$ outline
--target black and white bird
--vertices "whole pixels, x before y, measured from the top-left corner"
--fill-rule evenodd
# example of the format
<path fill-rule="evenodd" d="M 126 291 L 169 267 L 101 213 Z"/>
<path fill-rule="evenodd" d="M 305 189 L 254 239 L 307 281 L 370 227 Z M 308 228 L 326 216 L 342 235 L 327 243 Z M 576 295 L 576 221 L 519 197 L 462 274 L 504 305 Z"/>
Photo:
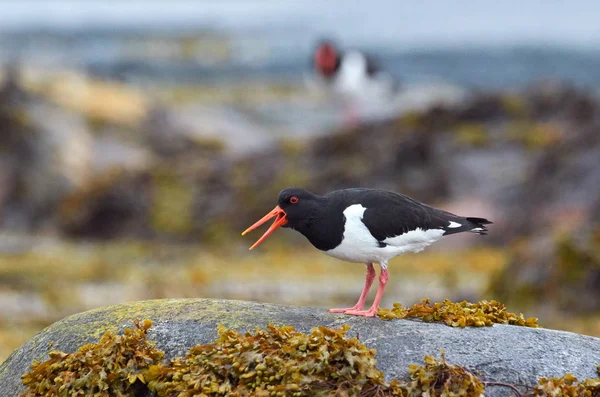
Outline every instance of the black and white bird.
<path fill-rule="evenodd" d="M 350 118 L 362 120 L 375 117 L 386 116 L 390 109 L 394 109 L 394 104 L 399 86 L 397 80 L 381 69 L 373 58 L 358 50 L 343 52 L 331 41 L 325 39 L 316 46 L 312 61 L 314 74 L 317 85 L 325 88 L 339 98 L 343 103 Z"/>
<path fill-rule="evenodd" d="M 357 304 L 351 308 L 333 309 L 329 311 L 369 317 L 376 315 L 388 278 L 387 264 L 390 259 L 408 252 L 418 252 L 445 236 L 463 232 L 469 232 L 485 235 L 487 231 L 486 225 L 493 223 L 486 219 L 475 217 L 462 217 L 424 204 L 404 195 L 382 190 L 357 188 L 337 190 L 323 196 L 316 195 L 307 190 L 299 188 L 286 188 L 279 193 L 277 206 L 270 212 L 242 233 L 244 235 L 275 217 L 275 221 L 259 240 L 249 249 L 253 249 L 260 244 L 278 227 L 289 227 L 303 234 L 312 245 L 326 254 L 345 261 L 366 264 L 367 272 L 365 284 Z M 373 304 L 368 310 L 364 310 L 365 300 L 375 277 L 374 262 L 380 265 L 379 287 Z"/>

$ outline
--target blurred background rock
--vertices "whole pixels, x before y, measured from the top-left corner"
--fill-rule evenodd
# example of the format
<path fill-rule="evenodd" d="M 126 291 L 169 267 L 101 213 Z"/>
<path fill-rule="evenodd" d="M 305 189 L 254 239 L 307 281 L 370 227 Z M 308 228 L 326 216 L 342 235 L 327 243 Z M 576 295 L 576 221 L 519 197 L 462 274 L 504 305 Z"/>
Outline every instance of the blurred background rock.
<path fill-rule="evenodd" d="M 256 251 L 247 252 L 255 237 L 240 238 L 239 233 L 274 206 L 277 193 L 286 186 L 302 186 L 319 193 L 347 187 L 376 187 L 400 192 L 451 211 L 494 220 L 489 237 L 453 236 L 422 253 L 394 259 L 386 303 L 411 304 L 425 296 L 435 299 L 501 299 L 513 310 L 540 317 L 542 325 L 600 336 L 600 26 L 594 18 L 600 8 L 595 2 L 582 0 L 569 3 L 464 1 L 451 5 L 428 1 L 408 5 L 391 1 L 360 2 L 174 1 L 83 2 L 58 0 L 49 2 L 3 2 L 0 23 L 0 360 L 41 328 L 68 314 L 113 303 L 150 298 L 208 297 L 241 299 L 328 307 L 352 303 L 363 282 L 363 268 L 321 255 L 296 233 L 282 230 Z M 401 83 L 392 111 L 347 125 L 340 97 L 306 83 L 312 77 L 311 52 L 321 37 L 335 38 L 343 48 L 357 48 L 373 54 L 384 69 Z"/>

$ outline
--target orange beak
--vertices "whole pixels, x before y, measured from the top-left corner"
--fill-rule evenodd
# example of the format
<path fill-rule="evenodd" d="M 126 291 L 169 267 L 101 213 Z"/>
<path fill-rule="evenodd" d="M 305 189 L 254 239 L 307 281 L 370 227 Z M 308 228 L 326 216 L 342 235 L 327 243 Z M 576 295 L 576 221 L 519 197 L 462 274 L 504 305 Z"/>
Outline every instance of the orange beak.
<path fill-rule="evenodd" d="M 273 217 L 277 217 L 275 221 L 263 235 L 260 239 L 255 242 L 248 250 L 252 250 L 259 245 L 274 231 L 279 227 L 287 223 L 286 214 L 278 205 L 273 210 L 247 229 L 242 233 L 242 236 L 255 229 L 263 224 Z"/>

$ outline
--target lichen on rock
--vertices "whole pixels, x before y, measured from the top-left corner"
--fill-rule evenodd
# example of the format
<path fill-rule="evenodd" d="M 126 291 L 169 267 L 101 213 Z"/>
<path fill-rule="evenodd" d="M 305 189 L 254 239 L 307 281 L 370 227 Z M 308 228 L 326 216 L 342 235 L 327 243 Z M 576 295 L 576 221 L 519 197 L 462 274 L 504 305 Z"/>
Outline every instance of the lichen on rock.
<path fill-rule="evenodd" d="M 192 372 L 202 368 L 202 375 L 207 377 L 206 367 L 186 360 L 203 358 L 211 351 L 210 359 L 219 358 L 219 328 L 233 340 L 231 362 L 243 360 L 241 354 L 236 359 L 235 352 L 244 353 L 244 344 L 250 340 L 279 341 L 271 329 L 294 336 L 281 342 L 279 348 L 283 349 L 290 340 L 308 341 L 315 330 L 334 332 L 335 336 L 323 336 L 323 349 L 331 355 L 337 348 L 357 343 L 354 359 L 369 365 L 368 370 L 381 375 L 365 379 L 365 371 L 357 371 L 345 356 L 321 372 L 320 383 L 309 381 L 310 392 L 356 396 L 410 396 L 412 364 L 423 365 L 423 357 L 444 349 L 447 353 L 447 365 L 457 365 L 479 377 L 490 397 L 510 395 L 510 390 L 493 385 L 529 385 L 531 391 L 541 378 L 563 377 L 567 371 L 579 379 L 598 378 L 596 367 L 600 356 L 600 339 L 559 331 L 501 324 L 490 327 L 450 327 L 436 321 L 406 320 L 384 321 L 330 313 L 323 309 L 247 302 L 204 299 L 135 302 L 97 309 L 65 318 L 32 338 L 0 365 L 0 388 L 2 396 L 18 397 L 27 389 L 33 390 L 41 384 L 50 387 L 58 375 L 50 370 L 50 365 L 39 365 L 49 359 L 49 343 L 54 350 L 71 353 L 63 356 L 59 353 L 53 354 L 55 368 L 64 368 L 69 365 L 87 381 L 97 374 L 84 365 L 74 366 L 72 359 L 82 354 L 80 346 L 87 345 L 85 354 L 96 355 L 101 353 L 102 335 L 109 331 L 115 339 L 125 337 L 123 330 L 131 326 L 134 318 L 148 318 L 155 324 L 144 333 L 135 333 L 139 346 L 145 346 L 145 337 L 162 351 L 167 362 L 158 360 L 141 369 L 132 386 L 123 396 L 150 397 L 174 397 L 160 392 L 160 386 L 168 386 L 169 377 L 160 377 L 166 373 L 184 382 L 195 381 Z M 294 358 L 299 367 L 286 369 L 291 373 L 308 374 L 303 366 L 325 365 L 314 361 L 321 355 L 300 350 L 301 343 L 286 353 Z M 350 374 L 350 378 L 327 378 L 330 368 Z M 434 368 L 447 369 L 444 365 L 425 362 L 426 369 L 414 372 L 425 375 Z M 247 372 L 240 372 L 228 382 L 236 387 L 242 384 L 238 378 Z M 272 392 L 254 387 L 245 394 L 258 395 Z M 34 376 L 30 367 L 35 359 L 39 369 L 46 369 Z M 440 380 L 430 384 L 444 388 L 446 376 L 439 374 Z M 262 386 L 282 386 L 270 377 Z M 83 363 L 105 362 L 99 359 L 85 356 Z M 467 386 L 470 375 L 464 374 L 458 383 Z M 281 391 L 282 395 L 294 395 L 304 389 Z M 31 382 L 24 387 L 21 377 L 26 373 Z M 129 374 L 118 373 L 117 378 L 129 380 Z M 422 386 L 428 384 L 427 378 L 418 380 Z M 254 368 L 253 380 L 258 379 L 258 370 Z M 218 371 L 209 376 L 224 377 Z M 343 337 L 337 336 L 349 325 Z M 174 363 L 181 363 L 182 367 L 174 369 Z M 185 367 L 188 373 L 177 373 Z M 374 357 L 370 349 L 377 349 Z M 190 386 L 182 383 L 175 387 Z M 521 394 L 528 391 L 520 387 Z M 455 385 L 448 385 L 450 391 Z"/>

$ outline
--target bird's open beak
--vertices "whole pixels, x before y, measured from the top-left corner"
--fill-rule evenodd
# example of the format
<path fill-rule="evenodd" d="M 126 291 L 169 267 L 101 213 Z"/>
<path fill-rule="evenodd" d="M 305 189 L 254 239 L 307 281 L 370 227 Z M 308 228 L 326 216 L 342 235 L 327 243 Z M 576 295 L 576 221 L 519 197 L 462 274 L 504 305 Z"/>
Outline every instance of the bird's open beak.
<path fill-rule="evenodd" d="M 276 229 L 280 226 L 287 224 L 286 213 L 277 205 L 273 210 L 247 229 L 242 233 L 242 236 L 255 229 L 263 224 L 273 217 L 277 217 L 275 221 L 263 235 L 260 239 L 255 242 L 248 250 L 252 250 L 260 244 Z"/>

